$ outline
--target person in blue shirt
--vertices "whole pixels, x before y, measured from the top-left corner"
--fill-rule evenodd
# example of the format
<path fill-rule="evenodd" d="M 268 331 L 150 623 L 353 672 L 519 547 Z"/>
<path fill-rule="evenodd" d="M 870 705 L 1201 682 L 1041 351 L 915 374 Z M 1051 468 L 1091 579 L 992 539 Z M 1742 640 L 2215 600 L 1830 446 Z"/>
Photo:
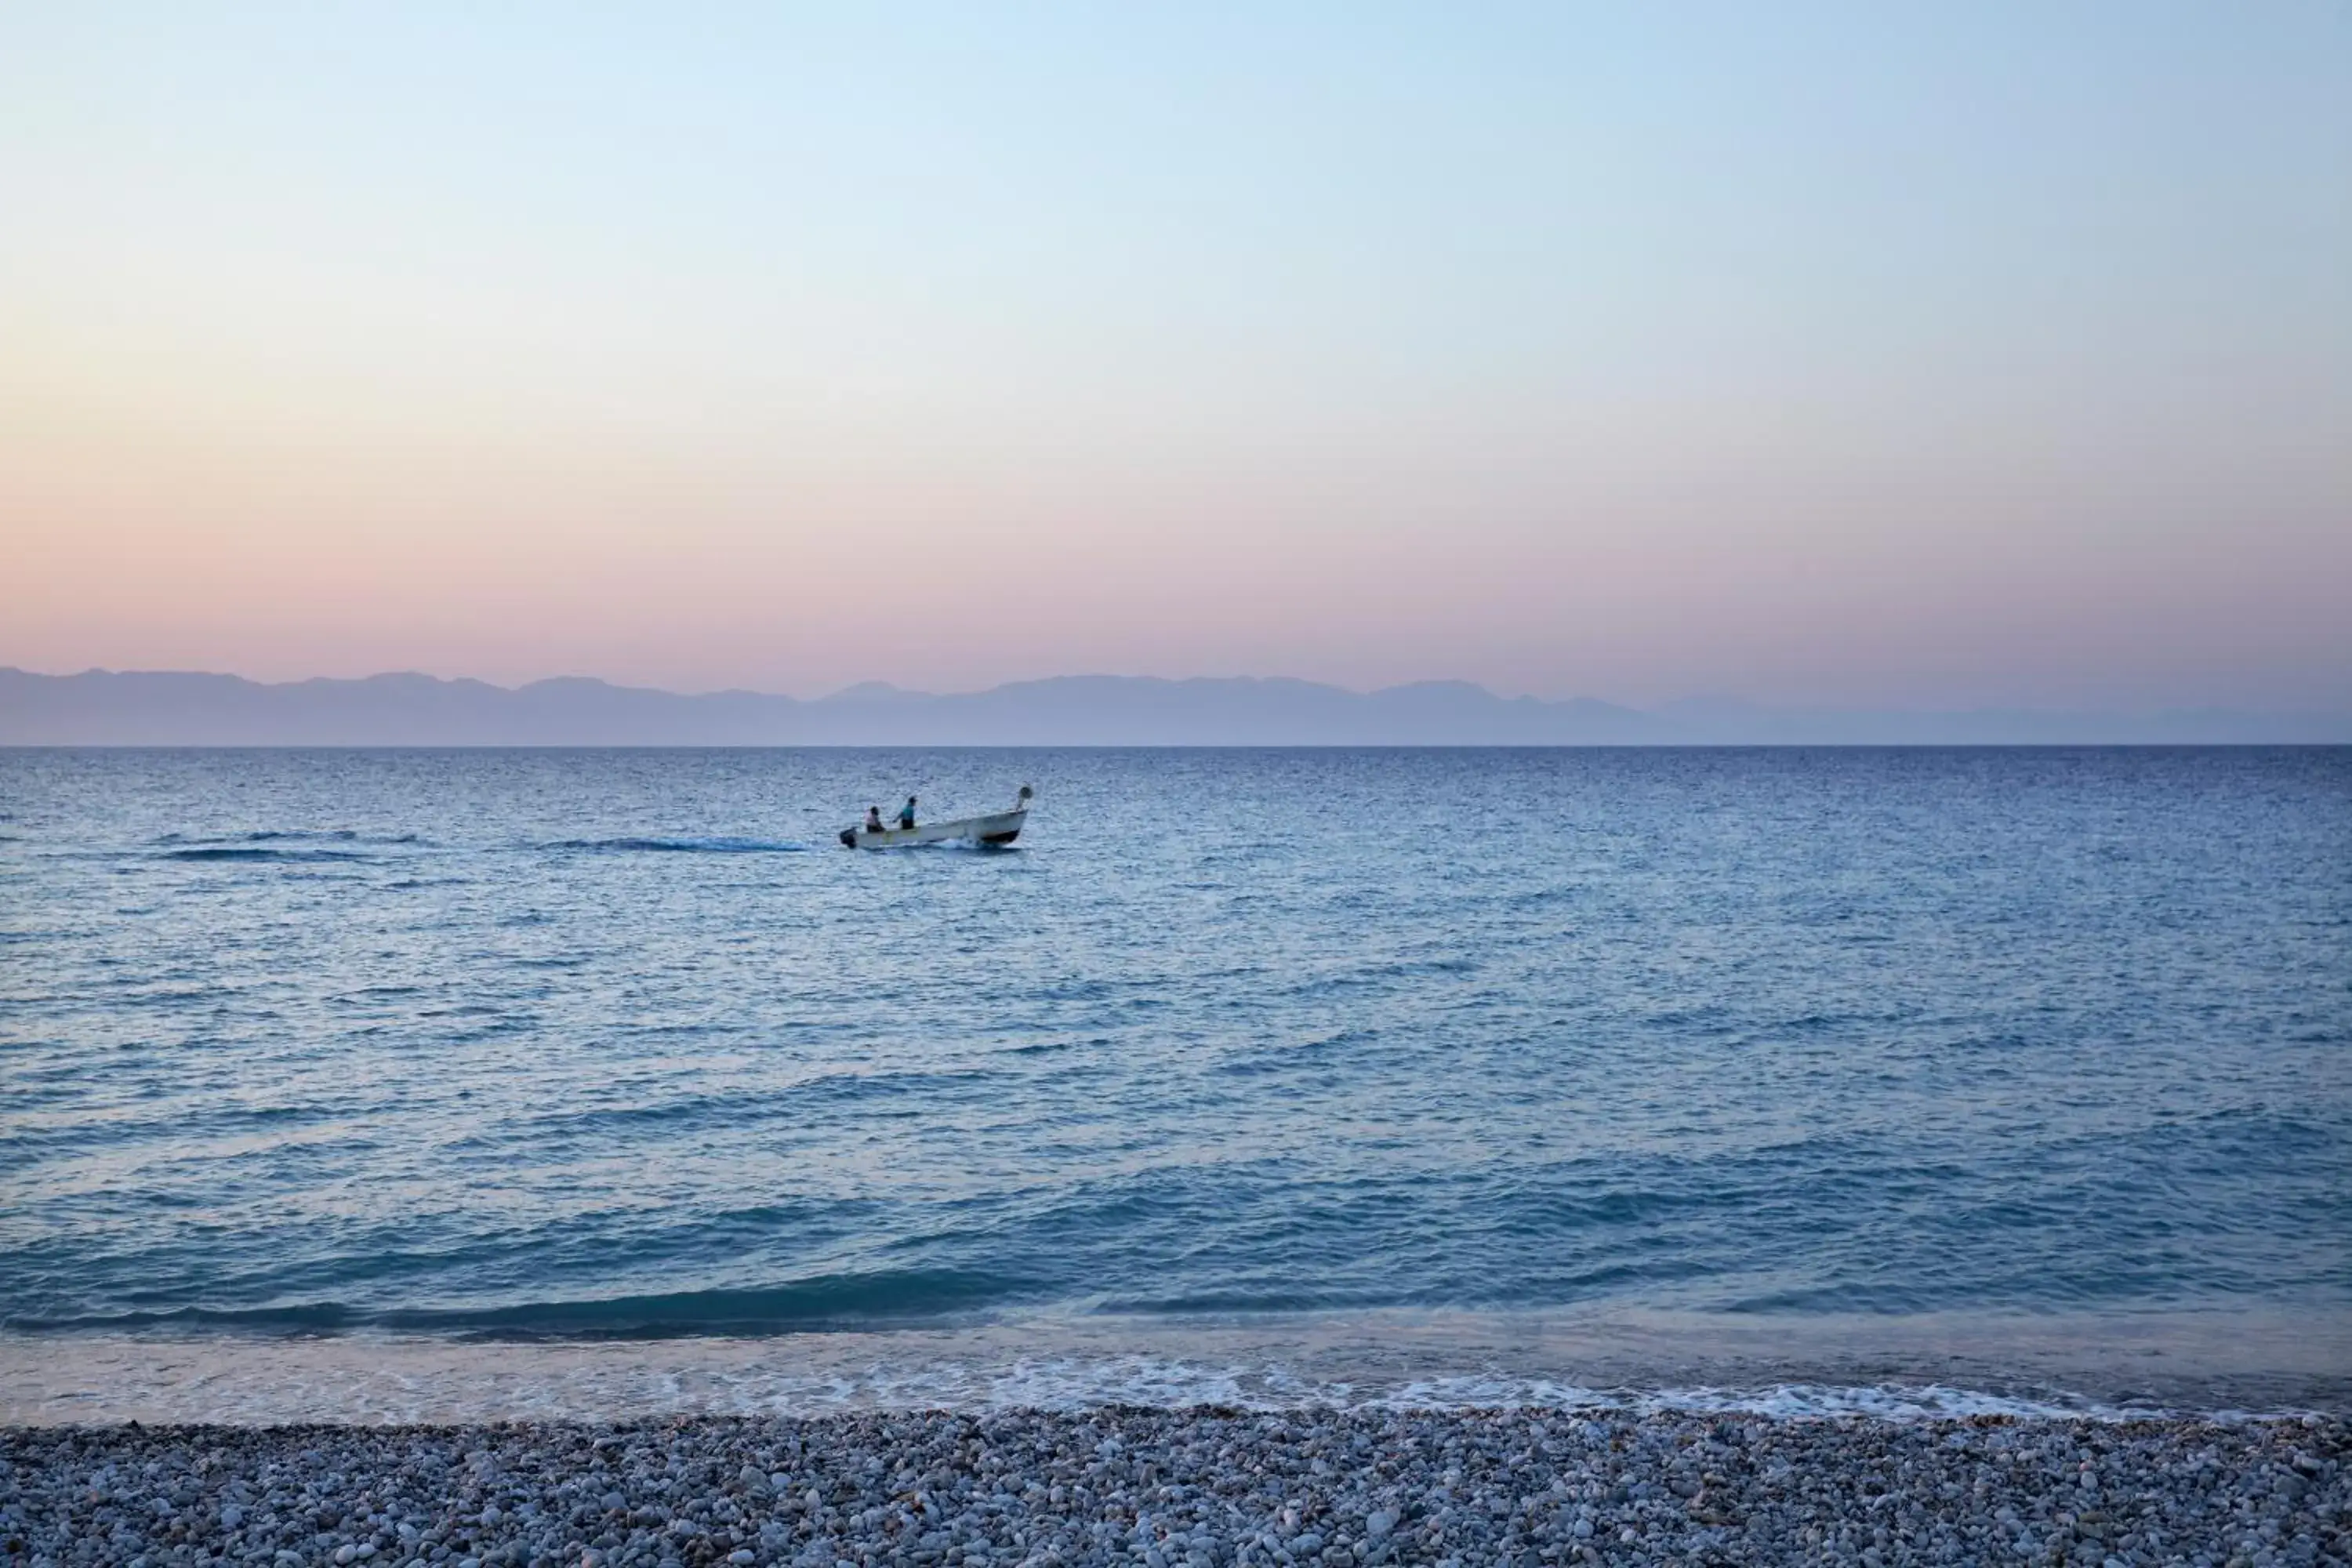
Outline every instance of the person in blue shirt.
<path fill-rule="evenodd" d="M 903 829 L 912 829 L 916 822 L 917 797 L 910 795 L 898 815 L 898 821 L 899 827 Z"/>

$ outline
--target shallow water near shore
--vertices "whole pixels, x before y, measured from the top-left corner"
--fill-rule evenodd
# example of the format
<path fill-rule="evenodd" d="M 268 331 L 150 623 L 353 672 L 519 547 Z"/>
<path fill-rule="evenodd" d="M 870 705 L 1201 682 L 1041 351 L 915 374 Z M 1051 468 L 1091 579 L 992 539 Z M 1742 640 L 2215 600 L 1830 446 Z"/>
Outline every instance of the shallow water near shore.
<path fill-rule="evenodd" d="M 688 1415 L 817 1416 L 879 1411 L 1215 1407 L 1255 1410 L 1559 1408 L 1890 1419 L 2239 1417 L 2352 1412 L 2352 1337 L 2336 1325 L 2251 1314 L 2113 1316 L 2097 1323 L 1970 1315 L 1730 1323 L 1715 1315 L 1612 1313 L 1390 1313 L 1181 1322 L 1092 1315 L 933 1328 L 644 1340 L 488 1340 L 373 1332 L 300 1337 L 157 1332 L 0 1338 L 0 1426 L 133 1419 L 150 1424 L 475 1424 L 492 1421 L 635 1420 Z"/>
<path fill-rule="evenodd" d="M 509 1373 L 510 1415 L 1031 1402 L 1506 1401 L 1823 1387 L 1859 1405 L 1933 1387 L 2056 1407 L 2341 1408 L 2352 1292 L 2352 751 L 0 752 L 0 1358 L 12 1419 L 128 1410 L 319 1412 L 326 1387 L 362 1408 L 499 1413 L 467 1390 Z M 832 831 L 913 791 L 941 816 L 993 808 L 1026 782 L 1041 800 L 1016 850 L 849 854 Z"/>

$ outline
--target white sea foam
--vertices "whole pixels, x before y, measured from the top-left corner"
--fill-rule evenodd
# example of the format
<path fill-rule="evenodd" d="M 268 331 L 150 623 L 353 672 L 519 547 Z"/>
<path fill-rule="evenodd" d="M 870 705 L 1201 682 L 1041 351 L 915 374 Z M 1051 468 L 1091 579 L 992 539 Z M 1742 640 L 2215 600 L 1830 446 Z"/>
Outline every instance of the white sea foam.
<path fill-rule="evenodd" d="M 149 1422 L 416 1424 L 530 1420 L 630 1420 L 688 1415 L 815 1415 L 877 1410 L 1223 1406 L 1250 1410 L 1539 1408 L 1629 1413 L 1692 1412 L 1790 1420 L 1857 1418 L 1896 1422 L 1970 1417 L 2133 1419 L 2162 1415 L 2234 1416 L 2215 1407 L 2098 1398 L 2044 1388 L 2000 1390 L 1932 1382 L 1735 1381 L 1685 1384 L 1591 1381 L 1541 1372 L 1454 1368 L 1416 1373 L 1308 1352 L 1243 1359 L 1133 1350 L 1024 1353 L 998 1335 L 913 1333 L 648 1342 L 481 1343 L 397 1335 L 289 1339 L 86 1335 L 0 1337 L 0 1423 Z"/>

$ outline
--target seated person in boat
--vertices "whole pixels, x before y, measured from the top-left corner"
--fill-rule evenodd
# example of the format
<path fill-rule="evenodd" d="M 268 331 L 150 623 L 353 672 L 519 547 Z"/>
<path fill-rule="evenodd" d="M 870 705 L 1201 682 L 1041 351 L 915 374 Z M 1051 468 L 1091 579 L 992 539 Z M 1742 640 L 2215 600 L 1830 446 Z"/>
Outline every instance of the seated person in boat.
<path fill-rule="evenodd" d="M 898 815 L 898 823 L 902 829 L 910 829 L 915 826 L 917 798 L 910 795 Z"/>
<path fill-rule="evenodd" d="M 879 833 L 886 830 L 885 825 L 879 814 L 878 805 L 869 805 L 868 815 L 864 826 L 865 831 L 871 833 Z"/>

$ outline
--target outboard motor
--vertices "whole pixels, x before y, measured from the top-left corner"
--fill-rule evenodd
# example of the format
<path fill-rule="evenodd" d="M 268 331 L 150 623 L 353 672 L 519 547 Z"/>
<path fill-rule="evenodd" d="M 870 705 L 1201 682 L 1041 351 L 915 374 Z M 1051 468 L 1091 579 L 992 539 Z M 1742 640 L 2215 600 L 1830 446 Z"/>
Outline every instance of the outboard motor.
<path fill-rule="evenodd" d="M 856 830 L 853 828 L 845 828 L 838 836 L 840 843 L 845 847 L 855 848 L 856 845 Z"/>

